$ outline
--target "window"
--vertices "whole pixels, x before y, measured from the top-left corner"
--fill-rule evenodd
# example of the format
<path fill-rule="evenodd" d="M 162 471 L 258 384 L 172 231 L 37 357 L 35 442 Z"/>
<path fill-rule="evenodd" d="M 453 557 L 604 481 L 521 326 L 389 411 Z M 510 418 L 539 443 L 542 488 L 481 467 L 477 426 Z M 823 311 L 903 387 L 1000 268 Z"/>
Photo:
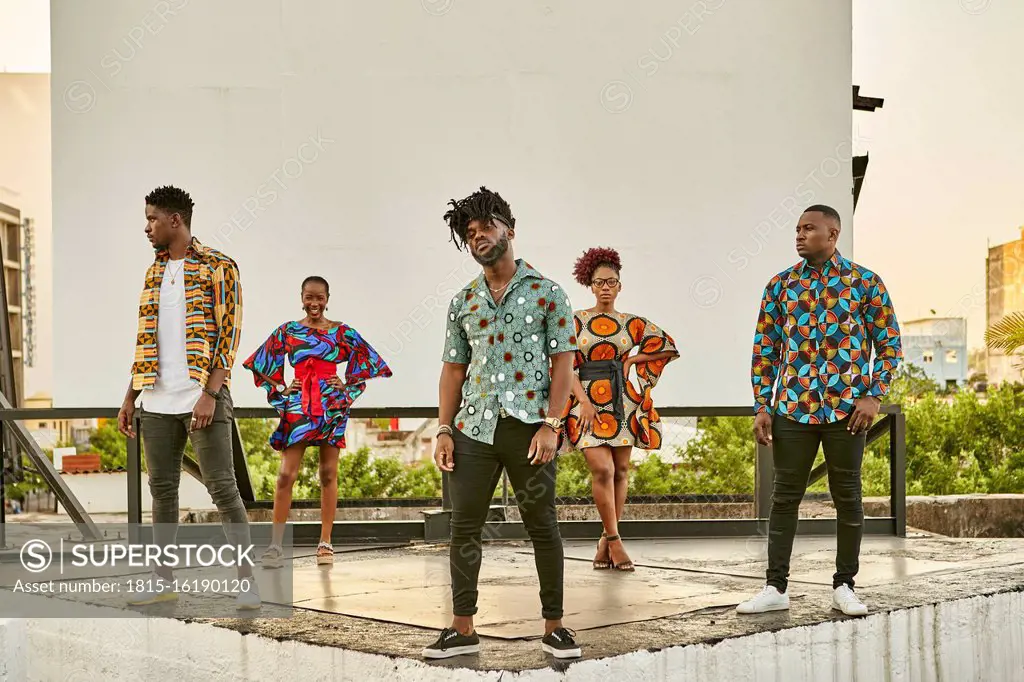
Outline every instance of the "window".
<path fill-rule="evenodd" d="M 934 353 L 931 349 L 923 352 L 922 357 L 922 361 L 926 363 L 930 363 L 934 361 Z"/>
<path fill-rule="evenodd" d="M 957 350 L 946 350 L 946 362 L 949 364 L 957 364 Z"/>

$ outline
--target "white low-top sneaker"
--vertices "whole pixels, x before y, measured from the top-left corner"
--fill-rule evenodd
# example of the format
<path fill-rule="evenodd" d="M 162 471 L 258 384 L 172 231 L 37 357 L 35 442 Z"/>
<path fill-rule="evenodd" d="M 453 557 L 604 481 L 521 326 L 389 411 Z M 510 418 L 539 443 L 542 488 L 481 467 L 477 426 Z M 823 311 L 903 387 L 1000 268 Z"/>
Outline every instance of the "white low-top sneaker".
<path fill-rule="evenodd" d="M 789 609 L 790 605 L 788 593 L 780 593 L 776 587 L 767 584 L 759 594 L 749 600 L 742 603 L 736 607 L 737 613 L 744 614 L 752 614 Z"/>
<path fill-rule="evenodd" d="M 247 579 L 250 581 L 247 589 L 239 592 L 236 597 L 236 608 L 242 610 L 253 610 L 260 609 L 262 604 L 257 585 L 255 579 L 251 577 Z"/>
<path fill-rule="evenodd" d="M 857 596 L 853 590 L 846 583 L 838 587 L 834 590 L 832 602 L 832 608 L 840 611 L 849 616 L 862 616 L 868 614 L 868 608 Z"/>
<path fill-rule="evenodd" d="M 145 578 L 132 581 L 133 591 L 127 599 L 127 603 L 132 606 L 145 606 L 168 601 L 174 601 L 178 599 L 178 593 L 173 589 L 174 585 L 154 572 Z"/>

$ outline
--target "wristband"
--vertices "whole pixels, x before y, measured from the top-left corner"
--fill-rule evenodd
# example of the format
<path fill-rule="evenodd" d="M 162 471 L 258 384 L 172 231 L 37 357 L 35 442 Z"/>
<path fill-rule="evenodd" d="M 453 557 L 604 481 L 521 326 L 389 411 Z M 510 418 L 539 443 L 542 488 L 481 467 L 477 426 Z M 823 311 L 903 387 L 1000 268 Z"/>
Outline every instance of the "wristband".
<path fill-rule="evenodd" d="M 453 435 L 453 430 L 451 426 L 447 425 L 440 425 L 437 430 L 436 435 L 437 436 L 444 434 L 451 436 Z"/>

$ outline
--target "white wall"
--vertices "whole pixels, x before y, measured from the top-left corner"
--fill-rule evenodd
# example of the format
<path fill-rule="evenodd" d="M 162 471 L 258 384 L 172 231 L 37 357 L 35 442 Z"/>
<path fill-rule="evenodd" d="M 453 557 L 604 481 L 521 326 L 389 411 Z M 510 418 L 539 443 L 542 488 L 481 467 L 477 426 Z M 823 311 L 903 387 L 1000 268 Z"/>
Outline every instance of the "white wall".
<path fill-rule="evenodd" d="M 138 291 L 152 252 L 143 235 L 145 193 L 167 182 L 185 187 L 195 199 L 194 233 L 238 260 L 244 280 L 245 316 L 241 361 L 282 321 L 301 315 L 297 288 L 305 275 L 319 272 L 333 282 L 330 315 L 355 325 L 395 369 L 396 377 L 372 383 L 360 406 L 435 405 L 446 302 L 479 268 L 453 249 L 441 218 L 447 203 L 485 184 L 507 197 L 520 224 L 515 252 L 564 285 L 576 307 L 590 307 L 590 294 L 570 281 L 574 260 L 587 246 L 610 245 L 622 251 L 624 289 L 619 307 L 649 316 L 675 336 L 684 354 L 659 384 L 659 405 L 750 404 L 749 357 L 759 297 L 770 276 L 794 263 L 793 224 L 804 206 L 831 203 L 847 220 L 843 248 L 851 244 L 851 3 L 808 0 L 611 3 L 429 0 L 404 4 L 327 0 L 168 0 L 143 6 L 128 0 L 54 0 L 52 11 L 56 309 L 61 324 L 78 329 L 94 321 L 95 300 L 111 311 L 101 335 L 61 338 L 56 354 L 55 406 L 119 403 L 133 351 Z M 234 391 L 238 405 L 261 406 L 265 400 L 245 372 Z M 102 253 L 104 266 L 87 289 L 77 279 L 85 253 Z"/>
<path fill-rule="evenodd" d="M 711 646 L 696 645 L 573 663 L 562 673 L 549 669 L 523 671 L 516 680 L 570 681 L 628 679 L 721 681 L 726 682 L 852 682 L 856 680 L 912 680 L 916 682 L 961 682 L 965 680 L 1008 682 L 1024 679 L 1024 594 L 1013 592 L 867 616 L 734 638 Z M 0 620 L 0 673 L 5 663 L 13 668 L 4 679 L 14 682 L 31 679 L 133 680 L 156 674 L 161 679 L 198 680 L 274 679 L 375 680 L 495 680 L 508 677 L 499 671 L 481 672 L 289 641 L 277 641 L 204 624 L 141 616 L 136 618 Z M 14 595 L 20 605 L 42 597 Z M 13 652 L 28 650 L 23 665 Z M 585 648 L 586 630 L 579 638 Z M 96 609 L 97 616 L 112 611 Z"/>
<path fill-rule="evenodd" d="M 63 479 L 89 514 L 110 513 L 118 514 L 127 512 L 127 472 L 110 472 L 108 473 L 74 474 L 62 474 Z M 183 471 L 179 491 L 179 510 L 211 510 L 216 508 L 204 485 Z M 142 471 L 142 509 L 148 512 L 152 507 L 152 501 L 147 473 Z M 63 508 L 58 502 L 58 511 L 63 513 Z"/>

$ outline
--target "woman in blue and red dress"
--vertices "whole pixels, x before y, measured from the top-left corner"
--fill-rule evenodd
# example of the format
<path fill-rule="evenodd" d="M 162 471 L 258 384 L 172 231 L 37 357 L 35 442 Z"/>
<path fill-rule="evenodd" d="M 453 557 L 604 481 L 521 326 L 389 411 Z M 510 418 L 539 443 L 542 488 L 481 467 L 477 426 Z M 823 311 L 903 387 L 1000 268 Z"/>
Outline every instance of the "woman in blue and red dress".
<path fill-rule="evenodd" d="M 382 358 L 352 327 L 325 318 L 330 287 L 324 278 L 312 276 L 303 281 L 301 292 L 302 304 L 306 315 L 302 320 L 283 323 L 242 365 L 253 373 L 256 385 L 267 390 L 269 402 L 281 415 L 280 424 L 269 440 L 271 447 L 283 453 L 274 499 L 272 541 L 262 558 L 262 564 L 267 568 L 280 567 L 283 552 L 281 546 L 291 503 L 293 489 L 306 447 L 319 446 L 321 494 L 321 538 L 317 550 L 317 564 L 333 564 L 333 548 L 330 541 L 337 505 L 338 452 L 345 447 L 345 433 L 351 404 L 364 392 L 366 380 L 376 377 L 390 377 L 393 373 Z M 285 385 L 284 368 L 286 357 L 294 369 L 294 379 L 290 385 Z M 337 366 L 347 362 L 344 381 L 337 374 Z"/>

